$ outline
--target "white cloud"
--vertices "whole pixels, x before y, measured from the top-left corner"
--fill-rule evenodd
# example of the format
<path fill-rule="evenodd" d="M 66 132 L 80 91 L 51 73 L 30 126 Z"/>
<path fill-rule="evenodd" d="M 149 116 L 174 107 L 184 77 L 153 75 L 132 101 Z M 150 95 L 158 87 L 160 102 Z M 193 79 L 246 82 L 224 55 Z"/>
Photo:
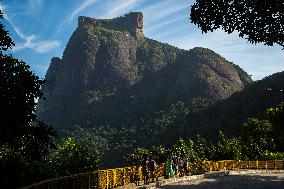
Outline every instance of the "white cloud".
<path fill-rule="evenodd" d="M 74 10 L 72 12 L 69 18 L 71 19 L 69 20 L 73 20 L 76 15 L 80 12 L 86 8 L 90 6 L 99 0 L 85 0 L 81 5 Z"/>
<path fill-rule="evenodd" d="M 5 13 L 3 13 L 3 17 L 8 21 L 14 30 L 15 32 L 24 42 L 20 43 L 16 43 L 16 44 L 12 49 L 12 51 L 17 51 L 25 49 L 31 49 L 38 53 L 44 53 L 54 49 L 60 46 L 60 42 L 56 40 L 38 40 L 34 34 L 28 35 L 24 34 L 14 23 L 12 19 Z M 5 8 L 4 6 L 0 4 L 0 7 L 1 11 L 6 9 Z"/>
<path fill-rule="evenodd" d="M 0 9 L 2 13 L 5 11 L 6 7 L 1 3 L 0 4 Z"/>
<path fill-rule="evenodd" d="M 148 27 L 146 25 L 144 32 L 146 33 L 150 33 L 148 32 L 154 31 L 158 28 L 166 25 L 171 24 L 178 21 L 183 20 L 187 18 L 186 16 L 179 16 L 181 17 L 172 18 L 174 19 L 167 20 L 163 22 L 161 22 L 158 24 L 153 24 L 152 26 Z"/>
<path fill-rule="evenodd" d="M 39 6 L 43 5 L 42 4 L 42 0 L 29 0 L 29 5 L 34 7 Z"/>
<path fill-rule="evenodd" d="M 21 14 L 28 15 L 33 15 L 38 12 L 41 11 L 42 6 L 43 4 L 43 0 L 26 0 L 26 2 L 21 4 L 22 8 L 18 7 L 16 8 L 20 8 L 22 12 Z"/>
<path fill-rule="evenodd" d="M 146 22 L 150 22 L 149 23 L 160 19 L 164 17 L 168 16 L 179 11 L 181 11 L 186 8 L 189 8 L 190 7 L 188 1 L 180 0 L 182 1 L 176 1 L 168 0 L 166 1 L 161 2 L 163 3 L 159 3 L 162 1 L 157 1 L 157 3 L 146 7 L 143 9 L 142 10 L 145 16 L 146 20 Z"/>
<path fill-rule="evenodd" d="M 60 46 L 60 42 L 56 41 L 56 40 L 38 41 L 33 41 L 31 36 L 31 38 L 28 38 L 24 43 L 16 44 L 15 48 L 14 46 L 12 50 L 13 51 L 17 51 L 25 49 L 31 49 L 40 54 L 45 53 L 54 49 L 55 49 Z"/>
<path fill-rule="evenodd" d="M 36 47 L 35 50 L 36 51 L 39 53 L 44 53 L 48 51 L 52 50 L 60 46 L 60 43 L 57 41 L 39 41 L 41 42 L 34 43 Z"/>
<path fill-rule="evenodd" d="M 121 1 L 116 1 L 113 3 L 112 3 L 109 5 L 107 10 L 109 10 L 104 14 L 99 17 L 106 18 L 113 18 L 121 15 L 126 13 L 133 8 L 138 5 L 138 0 L 125 0 L 123 1 L 119 0 Z"/>

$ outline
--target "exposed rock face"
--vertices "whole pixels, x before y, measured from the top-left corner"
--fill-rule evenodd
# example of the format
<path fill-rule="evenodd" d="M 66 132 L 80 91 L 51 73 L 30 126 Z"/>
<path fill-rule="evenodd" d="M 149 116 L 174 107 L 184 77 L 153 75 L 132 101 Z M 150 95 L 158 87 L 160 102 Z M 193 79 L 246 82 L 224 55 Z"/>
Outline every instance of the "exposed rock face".
<path fill-rule="evenodd" d="M 123 124 L 132 123 L 139 119 L 161 110 L 178 101 L 182 101 L 192 107 L 192 111 L 198 111 L 217 101 L 228 97 L 237 91 L 241 91 L 252 79 L 242 70 L 210 50 L 202 48 L 196 48 L 187 51 L 143 37 L 143 13 L 136 12 L 127 14 L 123 17 L 111 19 L 97 19 L 85 17 L 79 17 L 78 26 L 71 37 L 67 45 L 62 58 L 53 58 L 46 75 L 47 82 L 42 89 L 47 101 L 39 100 L 38 113 L 39 118 L 56 128 L 71 127 L 74 123 L 85 125 L 91 122 L 100 125 Z"/>
<path fill-rule="evenodd" d="M 132 12 L 128 14 L 127 13 L 124 17 L 120 17 L 112 19 L 96 19 L 83 16 L 80 16 L 78 20 L 78 25 L 79 27 L 87 25 L 91 25 L 97 27 L 103 27 L 107 29 L 113 30 L 128 31 L 128 32 L 139 40 L 144 39 L 143 28 L 143 14 L 140 12 Z"/>

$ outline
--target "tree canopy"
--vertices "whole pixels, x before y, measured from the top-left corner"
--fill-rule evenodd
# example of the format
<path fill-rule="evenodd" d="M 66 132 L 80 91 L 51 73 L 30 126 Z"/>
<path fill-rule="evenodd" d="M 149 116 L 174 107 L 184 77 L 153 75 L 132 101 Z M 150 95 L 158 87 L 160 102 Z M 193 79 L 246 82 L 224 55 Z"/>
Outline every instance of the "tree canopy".
<path fill-rule="evenodd" d="M 1 36 L 0 45 L 0 116 L 0 144 L 7 144 L 15 147 L 27 139 L 28 135 L 42 135 L 37 139 L 43 139 L 46 133 L 54 134 L 50 129 L 42 123 L 38 122 L 36 118 L 36 99 L 41 98 L 42 94 L 40 89 L 44 82 L 30 70 L 30 66 L 24 62 L 4 53 L 8 49 L 15 45 L 14 44 L 8 33 L 4 28 L 3 24 L 0 22 L 0 32 Z M 3 20 L 3 15 L 0 11 L 0 19 Z M 36 127 L 32 127 L 33 124 Z"/>
<path fill-rule="evenodd" d="M 251 43 L 258 43 L 262 42 L 266 45 L 271 46 L 277 44 L 284 47 L 284 4 L 283 0 L 209 0 L 197 0 L 195 4 L 192 6 L 190 15 L 192 23 L 197 24 L 201 29 L 205 33 L 221 28 L 229 34 L 235 31 L 239 31 L 239 36 L 247 39 Z"/>
<path fill-rule="evenodd" d="M 3 15 L 0 9 L 0 93 L 0 168 L 1 172 L 0 184 L 0 188 L 14 188 L 27 182 L 29 182 L 29 179 L 33 180 L 33 178 L 28 178 L 28 176 L 33 170 L 33 165 L 36 161 L 40 161 L 49 151 L 54 145 L 55 147 L 53 138 L 56 134 L 52 128 L 37 120 L 35 112 L 36 112 L 36 99 L 41 98 L 42 94 L 40 89 L 44 82 L 30 70 L 30 67 L 24 62 L 15 58 L 11 55 L 5 54 L 6 50 L 14 46 L 13 40 L 9 37 L 9 32 L 5 30 L 3 23 L 2 25 Z"/>

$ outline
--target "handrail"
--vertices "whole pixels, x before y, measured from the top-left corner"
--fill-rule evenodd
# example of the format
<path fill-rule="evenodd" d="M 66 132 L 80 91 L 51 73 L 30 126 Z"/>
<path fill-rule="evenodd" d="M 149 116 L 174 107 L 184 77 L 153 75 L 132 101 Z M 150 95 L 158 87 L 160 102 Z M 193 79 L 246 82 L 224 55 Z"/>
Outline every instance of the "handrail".
<path fill-rule="evenodd" d="M 134 167 L 115 168 L 111 169 L 99 170 L 92 172 L 78 174 L 51 179 L 43 181 L 26 186 L 20 189 L 50 189 L 55 188 L 86 189 L 104 189 L 115 188 L 118 186 L 123 186 L 127 185 L 131 183 L 136 183 L 143 180 L 142 169 L 141 167 L 132 166 Z M 213 171 L 235 170 L 238 169 L 284 169 L 284 160 L 255 161 L 225 160 L 220 161 L 204 161 L 197 165 L 190 162 L 189 169 L 189 173 L 201 173 Z M 163 163 L 158 165 L 155 171 L 155 176 L 157 177 L 166 176 L 166 167 L 165 163 Z"/>

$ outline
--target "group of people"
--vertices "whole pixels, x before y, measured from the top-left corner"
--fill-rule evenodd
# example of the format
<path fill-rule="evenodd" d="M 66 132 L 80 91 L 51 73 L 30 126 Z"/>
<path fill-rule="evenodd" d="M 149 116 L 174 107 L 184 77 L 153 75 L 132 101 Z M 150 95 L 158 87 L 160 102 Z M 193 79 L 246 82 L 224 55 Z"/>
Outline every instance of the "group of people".
<path fill-rule="evenodd" d="M 169 179 L 170 178 L 174 176 L 184 176 L 188 174 L 189 172 L 189 162 L 185 154 L 178 155 L 177 156 L 175 152 L 173 152 L 168 155 L 166 163 L 166 175 Z M 151 155 L 147 154 L 144 154 L 139 161 L 139 164 L 142 170 L 143 180 L 144 180 L 144 184 L 149 184 L 149 182 L 153 182 L 156 178 L 155 171 L 157 166 L 156 162 Z"/>
<path fill-rule="evenodd" d="M 171 155 L 168 156 L 166 163 L 166 176 L 170 178 L 174 176 L 183 176 L 189 173 L 189 162 L 185 154 L 181 154 L 180 156 L 177 156 L 175 152 L 172 152 Z"/>
<path fill-rule="evenodd" d="M 156 162 L 155 161 L 151 155 L 146 154 L 145 153 L 139 161 L 140 167 L 141 165 L 143 178 L 145 184 L 149 184 L 150 180 L 151 178 L 153 183 L 156 176 L 155 175 L 155 170 L 157 166 Z"/>

